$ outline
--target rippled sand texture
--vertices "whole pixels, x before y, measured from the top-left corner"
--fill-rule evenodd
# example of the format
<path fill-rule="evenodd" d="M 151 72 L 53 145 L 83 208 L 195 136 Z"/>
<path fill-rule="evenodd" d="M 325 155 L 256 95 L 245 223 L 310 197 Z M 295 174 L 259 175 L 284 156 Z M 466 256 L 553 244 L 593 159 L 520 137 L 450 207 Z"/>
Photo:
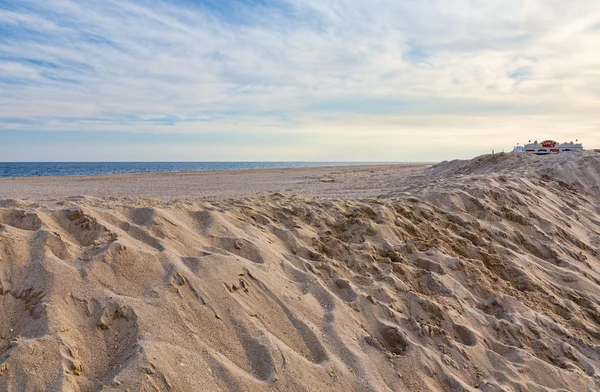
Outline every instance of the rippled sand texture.
<path fill-rule="evenodd" d="M 327 199 L 276 194 L 232 200 L 176 201 L 82 197 L 45 201 L 0 200 L 0 390 L 21 391 L 376 391 L 600 391 L 600 153 L 546 157 L 504 154 L 442 164 L 423 170 L 399 189 L 377 199 Z"/>

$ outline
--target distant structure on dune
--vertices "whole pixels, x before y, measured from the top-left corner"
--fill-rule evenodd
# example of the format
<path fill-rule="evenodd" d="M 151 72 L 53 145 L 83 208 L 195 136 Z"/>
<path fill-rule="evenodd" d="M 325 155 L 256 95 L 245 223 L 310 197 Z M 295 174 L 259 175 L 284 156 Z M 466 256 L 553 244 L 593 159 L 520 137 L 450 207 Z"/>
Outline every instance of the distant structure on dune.
<path fill-rule="evenodd" d="M 518 153 L 530 153 L 540 155 L 544 155 L 558 153 L 578 151 L 583 151 L 583 147 L 581 143 L 577 143 L 578 141 L 577 139 L 576 142 L 562 143 L 562 144 L 552 140 L 546 140 L 539 143 L 536 139 L 532 144 L 531 141 L 523 146 L 518 145 L 514 147 L 513 152 Z"/>

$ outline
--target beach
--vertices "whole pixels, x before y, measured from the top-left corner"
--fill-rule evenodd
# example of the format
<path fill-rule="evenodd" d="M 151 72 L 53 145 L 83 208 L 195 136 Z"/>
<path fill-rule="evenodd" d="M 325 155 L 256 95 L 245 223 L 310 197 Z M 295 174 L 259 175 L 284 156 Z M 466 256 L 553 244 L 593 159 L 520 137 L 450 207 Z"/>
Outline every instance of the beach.
<path fill-rule="evenodd" d="M 600 153 L 588 152 L 541 157 L 524 154 L 499 154 L 431 165 L 387 165 L 101 176 L 0 179 L 0 325 L 0 389 L 14 391 L 406 391 L 599 391 L 600 385 Z"/>
<path fill-rule="evenodd" d="M 420 172 L 430 165 L 422 164 L 385 164 L 383 165 L 332 166 L 286 169 L 263 169 L 169 173 L 123 174 L 110 175 L 12 178 L 0 178 L 0 198 L 62 198 L 80 195 L 103 197 L 156 198 L 166 200 L 206 198 L 236 198 L 278 192 L 282 192 L 307 196 L 344 197 L 376 197 L 397 187 L 407 178 Z"/>

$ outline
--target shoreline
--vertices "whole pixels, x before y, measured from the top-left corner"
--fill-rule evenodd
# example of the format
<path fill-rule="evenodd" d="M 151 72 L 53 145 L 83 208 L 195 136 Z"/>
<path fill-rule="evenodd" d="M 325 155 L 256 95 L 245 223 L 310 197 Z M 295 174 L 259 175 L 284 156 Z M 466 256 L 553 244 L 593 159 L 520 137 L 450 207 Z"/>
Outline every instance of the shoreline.
<path fill-rule="evenodd" d="M 53 180 L 66 178 L 71 179 L 84 180 L 89 178 L 94 179 L 98 178 L 103 179 L 134 176 L 149 176 L 172 175 L 176 176 L 191 175 L 207 175 L 215 173 L 232 173 L 236 174 L 241 173 L 266 172 L 275 171 L 298 171 L 316 169 L 350 169 L 373 168 L 395 166 L 431 166 L 440 162 L 416 162 L 414 163 L 373 163 L 357 164 L 353 163 L 346 165 L 341 165 L 337 164 L 318 166 L 286 167 L 253 168 L 243 169 L 223 169 L 201 170 L 177 171 L 136 172 L 128 173 L 111 173 L 99 174 L 77 175 L 48 175 L 28 176 L 6 177 L 0 177 L 0 181 L 7 180 L 18 180 L 25 179 L 29 180 L 38 179 L 46 179 Z M 5 163 L 16 163 L 14 162 L 2 162 Z"/>
<path fill-rule="evenodd" d="M 243 162 L 238 162 L 0 162 L 0 179 L 56 177 L 89 177 L 123 175 L 173 173 L 177 174 L 188 173 L 232 171 L 302 169 L 342 167 L 356 167 L 402 165 L 432 165 L 439 162 L 308 162 Z M 45 165 L 51 165 L 50 174 L 29 174 L 37 172 Z M 22 168 L 31 164 L 31 168 Z M 11 171 L 18 174 L 11 176 Z"/>
<path fill-rule="evenodd" d="M 409 176 L 419 173 L 432 164 L 411 163 L 407 164 L 387 164 L 332 166 L 320 166 L 296 168 L 271 168 L 174 172 L 137 173 L 76 176 L 0 177 L 0 199 L 54 199 L 75 196 L 152 198 L 172 200 L 177 199 L 195 199 L 208 197 L 227 198 L 244 197 L 275 192 L 291 193 L 319 197 L 375 197 L 386 191 L 393 190 Z"/>

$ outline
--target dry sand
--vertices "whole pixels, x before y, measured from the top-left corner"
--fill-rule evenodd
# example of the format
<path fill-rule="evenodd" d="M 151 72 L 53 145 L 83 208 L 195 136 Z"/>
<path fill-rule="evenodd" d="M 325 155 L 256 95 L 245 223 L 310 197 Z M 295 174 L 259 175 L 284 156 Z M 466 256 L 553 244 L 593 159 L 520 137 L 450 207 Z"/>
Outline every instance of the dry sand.
<path fill-rule="evenodd" d="M 429 166 L 421 164 L 395 165 L 378 165 L 326 167 L 287 169 L 268 169 L 140 174 L 108 175 L 80 177 L 76 176 L 68 177 L 0 178 L 0 199 L 12 198 L 55 199 L 81 195 L 101 197 L 157 198 L 163 200 L 210 198 L 236 198 L 282 192 L 289 194 L 301 194 L 308 197 L 320 196 L 331 197 L 375 197 L 394 189 L 409 177 Z"/>
<path fill-rule="evenodd" d="M 247 179 L 260 173 L 217 174 L 223 182 L 236 181 L 203 195 L 198 175 L 167 175 L 151 184 L 131 184 L 130 178 L 159 179 L 162 175 L 96 179 L 33 179 L 0 181 L 0 202 L 0 390 L 25 391 L 600 391 L 600 154 L 590 153 L 542 157 L 510 154 L 479 157 L 470 161 L 445 162 L 430 168 L 380 167 L 373 173 L 343 167 L 305 176 L 293 171 L 266 174 L 267 190 Z M 87 193 L 85 183 L 95 184 L 89 197 L 65 197 Z M 211 195 L 218 196 L 200 200 L 173 200 Z M 256 196 L 257 192 L 276 190 L 281 193 Z M 330 183 L 331 171 L 342 173 Z M 160 194 L 163 200 L 141 198 Z"/>

